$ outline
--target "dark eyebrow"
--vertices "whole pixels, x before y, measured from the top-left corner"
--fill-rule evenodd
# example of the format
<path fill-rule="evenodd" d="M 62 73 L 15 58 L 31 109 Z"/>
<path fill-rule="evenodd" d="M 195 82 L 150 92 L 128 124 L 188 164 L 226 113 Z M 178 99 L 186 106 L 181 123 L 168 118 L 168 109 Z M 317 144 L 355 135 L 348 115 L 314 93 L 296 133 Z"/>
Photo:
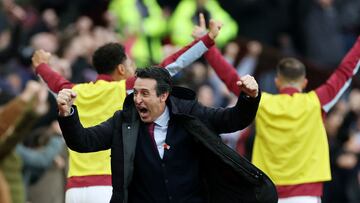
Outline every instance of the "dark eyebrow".
<path fill-rule="evenodd" d="M 141 91 L 145 91 L 150 92 L 150 90 L 148 89 L 143 88 L 139 89 L 133 88 L 133 90 L 138 92 Z"/>

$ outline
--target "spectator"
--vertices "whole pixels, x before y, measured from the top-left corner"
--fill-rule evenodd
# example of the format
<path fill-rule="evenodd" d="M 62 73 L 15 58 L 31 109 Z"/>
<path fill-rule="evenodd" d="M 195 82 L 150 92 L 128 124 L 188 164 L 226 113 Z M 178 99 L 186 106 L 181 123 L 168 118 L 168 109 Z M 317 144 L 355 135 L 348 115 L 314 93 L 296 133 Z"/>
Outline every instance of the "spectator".
<path fill-rule="evenodd" d="M 305 56 L 320 67 L 326 68 L 331 70 L 338 65 L 338 63 L 341 59 L 345 53 L 345 46 L 344 42 L 342 38 L 341 29 L 341 24 L 338 13 L 334 6 L 334 0 L 312 0 L 313 2 L 310 8 L 309 12 L 305 17 L 303 25 L 305 48 Z"/>
<path fill-rule="evenodd" d="M 226 24 L 221 33 L 217 39 L 217 44 L 222 47 L 229 41 L 233 39 L 237 36 L 238 27 L 236 23 L 226 11 L 222 9 L 217 0 L 181 0 L 171 17 L 170 22 L 170 26 L 171 38 L 172 42 L 178 45 L 184 45 L 192 40 L 191 35 L 192 29 L 194 24 L 196 24 L 200 21 L 199 14 L 203 12 L 207 19 L 214 18 L 212 19 L 217 19 Z"/>
<path fill-rule="evenodd" d="M 156 0 L 148 0 L 144 1 L 132 0 L 112 0 L 109 6 L 109 11 L 117 17 L 118 26 L 117 27 L 117 31 L 124 36 L 128 42 L 124 44 L 132 44 L 128 48 L 129 53 L 139 67 L 144 67 L 153 64 L 158 64 L 163 57 L 161 39 L 165 36 L 167 27 L 167 20 Z"/>
<path fill-rule="evenodd" d="M 22 163 L 20 158 L 14 151 L 15 146 L 28 134 L 38 117 L 44 114 L 47 110 L 46 97 L 47 93 L 46 89 L 41 90 L 41 86 L 35 82 L 30 81 L 20 96 L 13 100 L 2 109 L 1 114 L 1 130 L 0 134 L 1 138 L 0 143 L 0 169 L 3 173 L 7 182 L 9 185 L 12 202 L 25 202 L 24 184 L 22 177 Z"/>

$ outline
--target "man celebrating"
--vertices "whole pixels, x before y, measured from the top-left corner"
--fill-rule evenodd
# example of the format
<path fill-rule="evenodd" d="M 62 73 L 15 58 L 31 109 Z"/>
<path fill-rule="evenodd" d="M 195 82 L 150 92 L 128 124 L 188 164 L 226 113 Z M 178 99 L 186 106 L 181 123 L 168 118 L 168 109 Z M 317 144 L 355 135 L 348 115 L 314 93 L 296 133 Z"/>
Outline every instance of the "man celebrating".
<path fill-rule="evenodd" d="M 65 88 L 70 88 L 76 92 L 77 96 L 75 103 L 80 116 L 81 124 L 85 127 L 90 127 L 100 123 L 111 117 L 115 111 L 122 109 L 124 100 L 127 94 L 133 91 L 134 77 L 136 66 L 131 59 L 125 52 L 124 47 L 118 43 L 108 43 L 98 48 L 94 53 L 92 58 L 93 64 L 98 74 L 96 81 L 87 83 L 74 84 L 64 78 L 48 66 L 51 54 L 42 50 L 36 51 L 32 58 L 34 70 L 38 75 L 42 77 L 52 91 L 56 93 Z M 65 200 L 66 203 L 108 203 L 111 197 L 112 189 L 110 159 L 110 150 L 106 150 L 92 153 L 78 153 L 69 149 L 69 167 Z M 214 44 L 214 40 L 218 34 L 222 24 L 215 20 L 211 22 L 209 33 L 199 40 L 195 40 L 190 44 L 167 58 L 158 66 L 166 69 L 173 76 L 198 58 Z"/>
<path fill-rule="evenodd" d="M 250 76 L 244 76 L 236 83 L 244 93 L 240 95 L 237 104 L 231 108 L 221 109 L 207 108 L 195 101 L 193 92 L 187 89 L 172 87 L 170 74 L 164 69 L 154 68 L 138 69 L 134 86 L 134 93 L 126 97 L 123 111 L 118 111 L 108 120 L 98 125 L 88 128 L 83 128 L 79 120 L 76 107 L 72 105 L 76 97 L 75 91 L 68 89 L 60 91 L 57 100 L 59 111 L 59 121 L 66 143 L 72 150 L 80 152 L 90 152 L 111 149 L 112 176 L 113 192 L 111 202 L 248 202 L 264 202 L 268 203 L 277 202 L 277 194 L 274 186 L 265 174 L 223 144 L 217 134 L 236 131 L 245 127 L 254 119 L 260 99 L 260 95 L 256 81 Z"/>

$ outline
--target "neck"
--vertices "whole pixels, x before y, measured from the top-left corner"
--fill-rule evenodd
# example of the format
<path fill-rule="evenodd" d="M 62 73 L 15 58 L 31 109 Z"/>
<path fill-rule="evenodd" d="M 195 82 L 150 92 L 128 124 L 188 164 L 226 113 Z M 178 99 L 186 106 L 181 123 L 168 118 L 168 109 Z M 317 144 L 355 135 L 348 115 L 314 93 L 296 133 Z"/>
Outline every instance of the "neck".
<path fill-rule="evenodd" d="M 167 107 L 165 107 L 164 111 L 154 120 L 155 121 L 153 122 L 158 121 L 155 123 L 159 125 L 162 126 L 166 125 L 169 119 L 169 112 Z"/>
<path fill-rule="evenodd" d="M 125 76 L 116 74 L 112 74 L 110 75 L 111 77 L 114 81 L 118 81 L 127 79 Z"/>
<path fill-rule="evenodd" d="M 278 88 L 280 92 L 285 89 L 295 89 L 299 92 L 301 92 L 304 90 L 300 87 L 299 87 L 300 85 L 296 83 L 297 84 L 293 83 L 295 84 L 285 84 L 283 85 L 279 88 Z"/>
<path fill-rule="evenodd" d="M 292 95 L 296 93 L 300 93 L 302 92 L 297 89 L 298 88 L 289 87 L 285 87 L 287 88 L 280 89 L 279 92 L 281 94 L 285 94 Z"/>

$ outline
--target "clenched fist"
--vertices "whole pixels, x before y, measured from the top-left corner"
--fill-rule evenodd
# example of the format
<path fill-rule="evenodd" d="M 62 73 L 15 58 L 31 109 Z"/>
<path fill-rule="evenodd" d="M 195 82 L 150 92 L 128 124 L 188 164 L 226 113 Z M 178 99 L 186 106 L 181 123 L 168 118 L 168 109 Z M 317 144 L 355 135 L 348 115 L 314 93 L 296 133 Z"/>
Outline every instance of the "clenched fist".
<path fill-rule="evenodd" d="M 76 93 L 73 90 L 69 89 L 64 89 L 60 91 L 57 97 L 57 103 L 59 111 L 59 115 L 64 117 L 70 115 L 71 106 L 72 106 L 74 102 L 76 97 Z"/>
<path fill-rule="evenodd" d="M 258 85 L 256 81 L 253 76 L 248 75 L 244 75 L 246 76 L 242 76 L 238 82 L 237 83 L 237 84 L 240 88 L 240 90 L 247 94 L 247 95 L 251 97 L 256 98 L 258 95 L 259 90 Z"/>
<path fill-rule="evenodd" d="M 40 50 L 36 50 L 32 57 L 32 62 L 33 68 L 35 71 L 37 67 L 42 63 L 48 64 L 51 57 L 51 53 L 45 51 L 41 49 Z"/>

